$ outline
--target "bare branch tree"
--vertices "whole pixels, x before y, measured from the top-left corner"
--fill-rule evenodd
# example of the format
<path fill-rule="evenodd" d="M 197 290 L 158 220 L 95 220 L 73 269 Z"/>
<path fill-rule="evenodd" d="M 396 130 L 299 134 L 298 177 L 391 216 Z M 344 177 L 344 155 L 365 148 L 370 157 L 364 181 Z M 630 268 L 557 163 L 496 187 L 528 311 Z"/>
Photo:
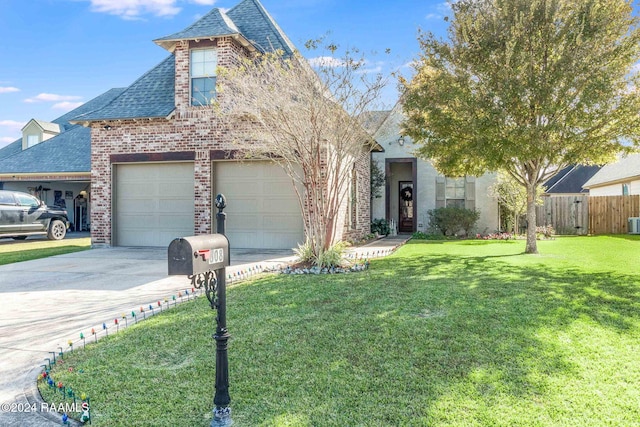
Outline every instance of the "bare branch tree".
<path fill-rule="evenodd" d="M 369 174 L 369 153 L 376 144 L 363 128 L 359 120 L 376 101 L 386 81 L 379 73 L 373 76 L 364 72 L 365 60 L 355 57 L 358 51 L 347 51 L 341 58 L 334 57 L 337 47 L 329 45 L 329 55 L 317 58 L 310 63 L 297 52 L 290 56 L 279 51 L 263 54 L 244 61 L 236 68 L 220 70 L 218 97 L 214 110 L 220 120 L 227 121 L 230 135 L 237 144 L 239 152 L 247 159 L 267 159 L 280 165 L 292 180 L 303 215 L 306 240 L 312 245 L 314 254 L 319 255 L 328 249 L 341 238 L 345 223 L 346 210 L 354 169 L 359 161 L 364 167 L 363 173 Z M 316 41 L 306 44 L 315 49 L 320 44 Z M 365 194 L 369 191 L 368 187 L 358 189 Z"/>

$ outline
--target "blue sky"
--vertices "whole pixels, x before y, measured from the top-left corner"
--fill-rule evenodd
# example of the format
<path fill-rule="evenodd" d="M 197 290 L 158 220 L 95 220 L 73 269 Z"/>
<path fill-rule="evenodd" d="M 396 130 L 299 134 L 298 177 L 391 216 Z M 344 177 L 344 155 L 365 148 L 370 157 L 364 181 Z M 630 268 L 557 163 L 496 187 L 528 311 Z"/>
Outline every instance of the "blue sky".
<path fill-rule="evenodd" d="M 20 129 L 32 118 L 50 121 L 111 88 L 127 86 L 166 57 L 169 53 L 151 41 L 181 30 L 215 7 L 229 9 L 241 0 L 0 0 L 0 127 L 0 147 L 21 137 Z M 329 39 L 342 46 L 356 47 L 370 55 L 372 67 L 388 72 L 398 70 L 408 73 L 410 69 L 402 67 L 418 55 L 417 33 L 419 28 L 444 34 L 447 28 L 442 16 L 448 11 L 446 0 L 397 0 L 390 2 L 355 0 L 260 0 L 296 47 L 302 48 L 305 41 L 329 33 Z M 395 103 L 395 80 L 383 96 L 387 104 Z M 382 54 L 387 47 L 392 51 L 389 55 Z"/>

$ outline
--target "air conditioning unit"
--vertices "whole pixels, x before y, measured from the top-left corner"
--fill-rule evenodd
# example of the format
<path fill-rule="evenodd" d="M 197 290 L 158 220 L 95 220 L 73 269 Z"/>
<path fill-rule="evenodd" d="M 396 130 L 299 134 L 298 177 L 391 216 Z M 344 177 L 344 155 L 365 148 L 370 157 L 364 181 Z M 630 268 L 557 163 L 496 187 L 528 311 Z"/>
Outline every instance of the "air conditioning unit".
<path fill-rule="evenodd" d="M 629 217 L 628 220 L 628 233 L 631 234 L 640 234 L 640 217 Z"/>

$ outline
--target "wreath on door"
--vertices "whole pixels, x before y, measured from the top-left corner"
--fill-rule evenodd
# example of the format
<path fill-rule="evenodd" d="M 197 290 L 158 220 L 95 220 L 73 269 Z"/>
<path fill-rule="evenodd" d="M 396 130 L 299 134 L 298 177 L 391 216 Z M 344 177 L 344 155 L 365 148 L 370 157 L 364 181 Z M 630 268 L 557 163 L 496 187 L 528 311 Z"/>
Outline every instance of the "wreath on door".
<path fill-rule="evenodd" d="M 411 201 L 413 200 L 412 191 L 413 191 L 411 187 L 406 187 L 401 190 L 401 197 L 403 201 Z"/>

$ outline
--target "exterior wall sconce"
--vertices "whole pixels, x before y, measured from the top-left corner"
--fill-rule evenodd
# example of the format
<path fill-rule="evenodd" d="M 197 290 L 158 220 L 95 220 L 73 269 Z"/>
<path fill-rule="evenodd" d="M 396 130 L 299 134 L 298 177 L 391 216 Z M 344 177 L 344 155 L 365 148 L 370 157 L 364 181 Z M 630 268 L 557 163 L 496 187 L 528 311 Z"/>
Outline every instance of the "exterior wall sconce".
<path fill-rule="evenodd" d="M 103 128 L 103 129 L 108 131 L 112 129 L 112 126 L 109 125 L 105 125 Z"/>
<path fill-rule="evenodd" d="M 405 142 L 405 138 L 402 134 L 397 140 L 389 142 L 389 145 L 394 144 L 392 143 L 397 142 L 399 146 L 403 146 Z"/>

